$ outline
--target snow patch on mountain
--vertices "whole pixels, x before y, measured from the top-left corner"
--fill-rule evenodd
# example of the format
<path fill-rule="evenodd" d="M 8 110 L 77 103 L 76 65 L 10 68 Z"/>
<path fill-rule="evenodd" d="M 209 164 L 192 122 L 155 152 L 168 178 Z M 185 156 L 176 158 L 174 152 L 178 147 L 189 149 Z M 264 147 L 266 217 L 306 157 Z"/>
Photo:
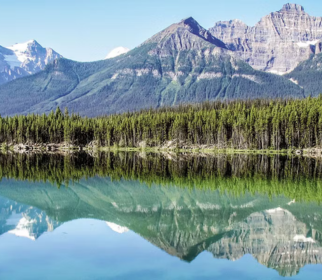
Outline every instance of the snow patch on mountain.
<path fill-rule="evenodd" d="M 106 222 L 107 225 L 114 231 L 121 234 L 124 233 L 128 232 L 130 230 L 126 227 L 123 227 L 114 223 L 110 222 Z"/>
<path fill-rule="evenodd" d="M 113 58 L 126 53 L 130 51 L 130 49 L 123 47 L 118 47 L 109 52 L 105 59 L 108 59 Z"/>
<path fill-rule="evenodd" d="M 318 43 L 319 41 L 320 40 L 316 40 L 314 41 L 298 42 L 297 45 L 301 48 L 306 48 L 310 46 L 310 45 L 314 45 Z"/>
<path fill-rule="evenodd" d="M 315 243 L 315 240 L 314 239 L 310 237 L 306 237 L 303 235 L 297 235 L 292 239 L 296 242 L 302 242 L 307 243 L 305 242 L 311 243 Z"/>
<path fill-rule="evenodd" d="M 269 73 L 282 76 L 282 75 L 287 74 L 285 72 L 281 72 L 276 70 L 269 70 L 266 72 L 270 72 Z"/>
<path fill-rule="evenodd" d="M 285 212 L 289 213 L 289 211 L 280 207 L 272 209 L 270 209 L 265 211 L 269 214 L 273 214 L 278 213 Z"/>

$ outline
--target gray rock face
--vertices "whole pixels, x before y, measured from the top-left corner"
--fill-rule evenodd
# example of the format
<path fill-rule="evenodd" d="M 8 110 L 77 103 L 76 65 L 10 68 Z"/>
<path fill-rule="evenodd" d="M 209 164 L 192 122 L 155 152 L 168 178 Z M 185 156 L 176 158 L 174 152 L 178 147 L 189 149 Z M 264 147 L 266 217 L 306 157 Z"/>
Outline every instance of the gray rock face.
<path fill-rule="evenodd" d="M 0 45 L 0 84 L 4 84 L 17 78 L 22 77 L 29 75 L 34 74 L 44 69 L 46 65 L 55 59 L 63 57 L 50 48 L 43 48 L 39 43 L 34 40 L 32 40 L 25 43 L 18 44 L 5 48 Z"/>
<path fill-rule="evenodd" d="M 237 58 L 239 58 L 247 62 L 255 69 L 279 74 L 283 74 L 293 70 L 300 62 L 308 59 L 311 54 L 321 53 L 322 25 L 322 17 L 313 17 L 306 13 L 301 5 L 293 4 L 286 4 L 280 11 L 272 13 L 264 17 L 253 27 L 248 26 L 239 20 L 225 21 L 217 22 L 214 27 L 209 30 L 211 34 L 226 43 L 229 49 L 235 52 Z"/>
<path fill-rule="evenodd" d="M 213 47 L 215 46 L 220 48 L 227 49 L 226 45 L 220 40 L 216 38 L 207 30 L 200 26 L 198 22 L 194 18 L 190 17 L 170 26 L 164 30 L 158 33 L 154 36 L 145 42 L 144 44 L 155 43 L 159 44 L 159 49 L 164 49 L 164 48 L 178 51 L 191 50 L 200 50 L 204 47 L 209 47 L 209 43 Z"/>

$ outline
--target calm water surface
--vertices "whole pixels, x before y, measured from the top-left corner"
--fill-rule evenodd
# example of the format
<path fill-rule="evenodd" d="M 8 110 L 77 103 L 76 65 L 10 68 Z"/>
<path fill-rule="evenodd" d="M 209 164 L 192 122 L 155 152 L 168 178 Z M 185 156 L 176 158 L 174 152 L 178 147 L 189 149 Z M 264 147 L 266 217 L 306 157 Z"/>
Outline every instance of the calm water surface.
<path fill-rule="evenodd" d="M 246 158 L 236 159 L 221 158 L 210 168 L 222 170 L 213 177 L 201 176 L 203 168 L 197 168 L 194 177 L 187 170 L 187 161 L 168 159 L 162 163 L 167 170 L 167 181 L 160 171 L 142 172 L 146 175 L 138 179 L 138 171 L 130 177 L 126 167 L 130 164 L 122 158 L 122 164 L 113 158 L 113 172 L 109 169 L 107 176 L 91 176 L 72 182 L 57 184 L 51 180 L 54 169 L 57 179 L 67 173 L 67 164 L 45 169 L 49 172 L 47 183 L 42 179 L 34 182 L 20 175 L 27 169 L 26 177 L 36 168 L 41 173 L 39 166 L 32 160 L 19 172 L 9 172 L 7 163 L 0 166 L 2 177 L 0 188 L 0 279 L 285 279 L 322 279 L 322 208 L 320 201 L 319 162 L 315 161 L 300 163 L 293 159 L 290 170 L 287 166 L 292 159 L 264 159 L 264 167 L 269 176 L 265 178 L 259 170 L 249 175 L 249 165 L 240 169 Z M 83 174 L 78 167 L 94 168 L 95 164 L 71 164 L 69 159 L 68 167 Z M 295 182 L 284 175 L 308 168 Z M 137 158 L 130 163 L 131 169 L 140 164 L 152 169 L 153 164 L 146 161 L 143 165 Z M 263 165 L 263 158 L 252 159 L 253 168 Z M 286 169 L 275 176 L 273 170 L 278 165 Z M 125 175 L 115 179 L 116 169 Z M 184 187 L 186 183 L 200 177 L 194 184 Z M 305 195 L 315 190 L 316 197 Z M 10 162 L 11 167 L 17 163 Z M 176 168 L 170 168 L 174 163 Z"/>

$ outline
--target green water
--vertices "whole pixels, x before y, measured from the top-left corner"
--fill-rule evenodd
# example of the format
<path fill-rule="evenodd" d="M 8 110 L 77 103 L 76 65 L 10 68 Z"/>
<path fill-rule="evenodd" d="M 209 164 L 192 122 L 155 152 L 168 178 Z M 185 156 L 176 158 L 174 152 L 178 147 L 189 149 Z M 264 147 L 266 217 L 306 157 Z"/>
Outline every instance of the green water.
<path fill-rule="evenodd" d="M 320 204 L 320 162 L 316 160 L 274 157 L 270 159 L 254 157 L 230 158 L 225 157 L 205 158 L 152 158 L 135 155 L 103 155 L 98 158 L 89 158 L 83 155 L 76 155 L 72 157 L 56 156 L 23 156 L 1 155 L 0 160 L 1 180 L 0 189 L 0 279 L 283 279 L 287 277 L 294 279 L 320 279 L 322 271 L 322 208 Z"/>

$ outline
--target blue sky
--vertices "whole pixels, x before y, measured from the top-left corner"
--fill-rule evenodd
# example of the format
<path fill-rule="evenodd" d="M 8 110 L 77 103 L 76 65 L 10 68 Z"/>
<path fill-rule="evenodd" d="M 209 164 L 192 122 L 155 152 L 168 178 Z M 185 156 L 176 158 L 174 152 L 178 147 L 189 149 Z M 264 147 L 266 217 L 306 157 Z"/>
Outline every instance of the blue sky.
<path fill-rule="evenodd" d="M 205 29 L 213 26 L 216 21 L 238 18 L 250 25 L 254 25 L 263 16 L 273 11 L 279 10 L 288 0 L 157 0 L 85 0 L 0 0 L 0 24 L 1 28 L 0 45 L 9 46 L 15 43 L 35 39 L 45 47 L 51 47 L 64 56 L 64 57 L 80 61 L 90 61 L 103 59 L 110 50 L 119 46 L 133 48 L 171 24 L 192 15 Z M 303 5 L 308 13 L 315 16 L 322 16 L 322 0 L 298 0 L 290 2 Z"/>

